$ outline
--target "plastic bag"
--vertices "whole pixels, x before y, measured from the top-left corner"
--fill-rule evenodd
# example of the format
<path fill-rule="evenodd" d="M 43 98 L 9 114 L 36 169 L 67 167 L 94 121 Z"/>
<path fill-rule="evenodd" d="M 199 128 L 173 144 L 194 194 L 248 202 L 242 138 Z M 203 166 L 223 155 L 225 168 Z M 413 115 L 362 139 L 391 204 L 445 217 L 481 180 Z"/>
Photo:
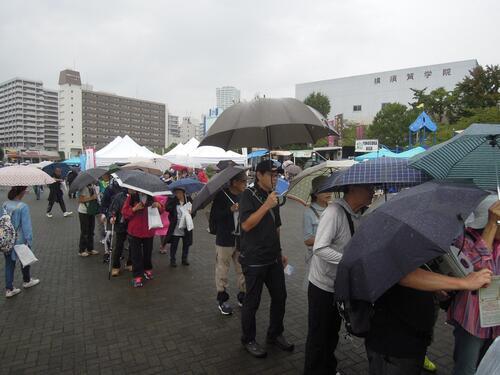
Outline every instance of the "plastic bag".
<path fill-rule="evenodd" d="M 20 245 L 16 245 L 14 246 L 14 250 L 21 263 L 23 267 L 23 268 L 34 263 L 38 261 L 38 259 L 37 259 L 32 251 L 27 245 L 22 244 Z"/>
<path fill-rule="evenodd" d="M 485 375 L 500 374 L 500 337 L 497 337 L 486 353 L 481 362 L 477 370 L 476 375 Z"/>
<path fill-rule="evenodd" d="M 148 207 L 148 226 L 149 230 L 159 228 L 163 228 L 163 225 L 159 211 L 156 207 Z"/>

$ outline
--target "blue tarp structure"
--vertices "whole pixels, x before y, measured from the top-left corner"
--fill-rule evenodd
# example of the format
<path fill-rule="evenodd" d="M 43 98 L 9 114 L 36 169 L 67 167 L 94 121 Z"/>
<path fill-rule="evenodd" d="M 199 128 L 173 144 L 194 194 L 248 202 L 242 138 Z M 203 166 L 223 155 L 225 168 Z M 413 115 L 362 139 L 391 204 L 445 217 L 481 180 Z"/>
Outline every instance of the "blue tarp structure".
<path fill-rule="evenodd" d="M 261 157 L 265 155 L 270 151 L 267 150 L 257 150 L 247 155 L 248 160 L 249 159 L 254 158 Z"/>
<path fill-rule="evenodd" d="M 401 158 L 410 158 L 416 155 L 426 151 L 426 149 L 420 146 L 419 146 L 412 149 L 396 154 L 396 157 Z"/>
<path fill-rule="evenodd" d="M 78 157 L 75 157 L 68 159 L 62 162 L 69 165 L 80 165 L 81 161 L 80 156 L 76 156 Z"/>
<path fill-rule="evenodd" d="M 417 118 L 409 127 L 409 129 L 413 132 L 417 132 L 425 128 L 429 131 L 434 132 L 437 130 L 437 126 L 427 114 L 424 110 Z"/>
<path fill-rule="evenodd" d="M 382 148 L 378 150 L 380 151 L 376 151 L 368 153 L 355 157 L 354 160 L 360 162 L 360 161 L 376 159 L 380 157 L 397 157 L 398 154 L 395 153 L 385 148 Z"/>

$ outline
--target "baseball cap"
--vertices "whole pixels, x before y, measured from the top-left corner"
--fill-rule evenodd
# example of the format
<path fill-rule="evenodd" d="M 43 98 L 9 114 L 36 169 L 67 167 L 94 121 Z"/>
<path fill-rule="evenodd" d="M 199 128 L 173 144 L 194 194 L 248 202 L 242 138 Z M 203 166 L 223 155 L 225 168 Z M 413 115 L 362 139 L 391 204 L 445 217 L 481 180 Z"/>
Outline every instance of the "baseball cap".
<path fill-rule="evenodd" d="M 485 228 L 488 221 L 488 211 L 491 206 L 498 200 L 498 196 L 495 194 L 491 194 L 486 197 L 467 218 L 465 221 L 465 226 L 475 229 L 480 229 Z"/>
<path fill-rule="evenodd" d="M 281 163 L 277 161 L 273 160 L 264 160 L 257 164 L 256 169 L 257 170 L 254 171 L 263 173 L 268 172 L 275 172 L 282 173 L 283 171 Z"/>
<path fill-rule="evenodd" d="M 317 194 L 319 190 L 325 182 L 327 180 L 328 176 L 318 176 L 313 179 L 311 185 L 312 183 L 311 190 L 311 194 Z"/>

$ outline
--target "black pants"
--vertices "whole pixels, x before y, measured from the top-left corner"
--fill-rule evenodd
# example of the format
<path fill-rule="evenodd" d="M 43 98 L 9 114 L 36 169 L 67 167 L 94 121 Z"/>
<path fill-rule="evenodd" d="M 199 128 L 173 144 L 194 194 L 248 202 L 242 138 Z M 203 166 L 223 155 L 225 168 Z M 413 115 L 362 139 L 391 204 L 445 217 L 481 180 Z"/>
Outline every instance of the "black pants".
<path fill-rule="evenodd" d="M 176 261 L 176 254 L 179 243 L 182 238 L 182 261 L 187 261 L 189 250 L 189 246 L 186 241 L 186 237 L 176 236 L 172 236 L 171 240 L 170 253 L 170 259 L 171 263 L 175 263 Z"/>
<path fill-rule="evenodd" d="M 95 217 L 94 215 L 90 215 L 79 213 L 80 229 L 81 229 L 79 245 L 79 252 L 88 251 L 94 250 L 94 237 Z"/>
<path fill-rule="evenodd" d="M 398 358 L 378 353 L 366 347 L 366 350 L 369 363 L 369 375 L 420 375 L 422 371 L 425 355 L 417 358 Z"/>
<path fill-rule="evenodd" d="M 129 235 L 128 237 L 131 254 L 133 270 L 133 277 L 142 277 L 145 270 L 152 270 L 152 255 L 153 241 L 154 237 L 148 238 L 140 238 Z"/>
<path fill-rule="evenodd" d="M 66 212 L 66 208 L 64 200 L 62 196 L 58 197 L 56 197 L 55 200 L 49 200 L 47 211 L 47 213 L 50 213 L 55 202 L 58 202 L 60 206 L 63 213 Z"/>
<path fill-rule="evenodd" d="M 339 340 L 339 332 L 341 324 L 341 318 L 334 302 L 334 293 L 328 292 L 321 289 L 309 282 L 308 291 L 308 332 L 305 351 L 305 357 L 304 374 L 336 374 L 337 362 L 334 353 Z"/>
<path fill-rule="evenodd" d="M 124 244 L 127 238 L 127 232 L 115 232 L 114 238 L 113 253 L 113 260 L 112 258 L 113 263 L 112 264 L 113 268 L 120 268 L 121 264 L 120 261 L 124 248 Z M 131 264 L 131 258 L 130 251 L 129 249 L 128 261 L 127 259 L 127 264 Z"/>
<path fill-rule="evenodd" d="M 255 340 L 256 334 L 256 313 L 259 307 L 264 283 L 269 292 L 271 298 L 270 315 L 270 321 L 267 336 L 269 339 L 273 339 L 282 334 L 284 330 L 283 323 L 285 312 L 285 305 L 287 295 L 283 267 L 281 263 L 275 263 L 271 265 L 256 267 L 242 266 L 243 273 L 245 277 L 246 289 L 245 299 L 243 305 L 241 313 L 242 333 L 241 342 L 246 343 Z"/>

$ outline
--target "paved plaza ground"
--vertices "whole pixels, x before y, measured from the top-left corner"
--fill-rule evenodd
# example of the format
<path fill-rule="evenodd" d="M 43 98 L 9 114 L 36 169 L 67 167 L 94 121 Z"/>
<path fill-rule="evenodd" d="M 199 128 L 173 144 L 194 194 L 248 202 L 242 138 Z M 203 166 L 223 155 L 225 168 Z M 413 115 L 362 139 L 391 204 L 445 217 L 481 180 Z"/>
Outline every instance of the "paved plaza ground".
<path fill-rule="evenodd" d="M 267 359 L 254 359 L 242 349 L 240 342 L 240 312 L 236 305 L 233 316 L 221 316 L 215 302 L 214 269 L 214 237 L 206 232 L 207 220 L 201 212 L 195 219 L 194 244 L 190 251 L 190 267 L 169 268 L 168 255 L 159 255 L 157 239 L 153 256 L 155 279 L 147 282 L 144 288 L 133 289 L 130 285 L 130 272 L 107 281 L 107 266 L 103 264 L 101 255 L 85 258 L 77 257 L 79 226 L 75 200 L 67 202 L 76 215 L 64 219 L 58 206 L 54 206 L 52 219 L 45 217 L 47 190 L 41 201 L 36 201 L 31 191 L 24 200 L 30 205 L 34 229 L 34 250 L 40 261 L 33 268 L 33 276 L 41 279 L 41 284 L 8 300 L 0 296 L 0 374 L 156 374 L 298 374 L 302 373 L 307 326 L 307 297 L 303 287 L 304 273 L 304 247 L 302 239 L 302 206 L 290 200 L 282 209 L 283 226 L 282 231 L 283 247 L 291 265 L 295 266 L 295 274 L 286 277 L 288 293 L 285 327 L 287 337 L 297 345 L 293 354 L 269 347 Z M 453 338 L 451 328 L 445 325 L 441 316 L 436 326 L 435 340 L 428 353 L 438 366 L 440 374 L 449 374 L 452 363 Z M 339 370 L 344 374 L 367 374 L 367 364 L 362 341 L 350 342 L 342 337 L 338 346 Z M 264 292 L 257 318 L 259 341 L 264 344 L 269 312 L 269 295 Z M 234 274 L 231 270 L 231 302 L 235 302 L 236 292 Z M 17 267 L 15 285 L 19 287 L 22 281 Z M 0 282 L 2 291 L 5 285 L 3 276 Z M 6 195 L 4 190 L 0 195 L 3 202 Z"/>

